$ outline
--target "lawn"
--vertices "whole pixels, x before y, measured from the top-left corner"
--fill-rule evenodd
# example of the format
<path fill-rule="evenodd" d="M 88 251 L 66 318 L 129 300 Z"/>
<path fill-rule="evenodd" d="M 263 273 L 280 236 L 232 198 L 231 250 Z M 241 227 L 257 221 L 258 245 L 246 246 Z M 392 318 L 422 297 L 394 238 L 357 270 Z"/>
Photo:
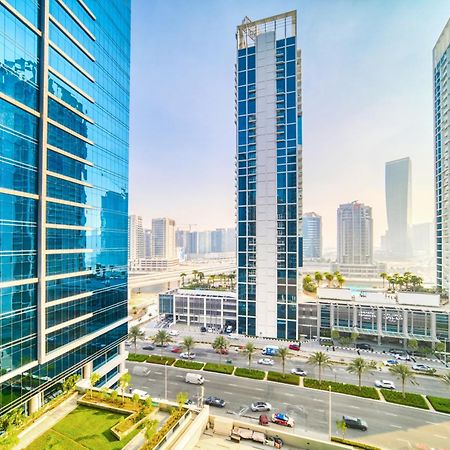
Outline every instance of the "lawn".
<path fill-rule="evenodd" d="M 84 449 L 97 450 L 120 450 L 137 434 L 138 430 L 133 432 L 126 438 L 119 442 L 109 429 L 121 419 L 122 415 L 83 406 L 78 406 L 75 410 L 59 422 L 51 429 L 36 440 L 26 450 L 44 450 L 48 449 L 57 450 L 64 450 L 69 449 L 80 450 Z"/>

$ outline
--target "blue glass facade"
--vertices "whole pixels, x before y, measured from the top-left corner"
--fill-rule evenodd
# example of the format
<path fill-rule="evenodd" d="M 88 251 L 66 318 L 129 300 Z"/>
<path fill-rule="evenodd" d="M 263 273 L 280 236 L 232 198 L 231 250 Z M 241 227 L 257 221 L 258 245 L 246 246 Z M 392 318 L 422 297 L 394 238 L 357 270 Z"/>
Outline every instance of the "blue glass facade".
<path fill-rule="evenodd" d="M 296 11 L 282 15 L 238 26 L 238 43 L 236 69 L 237 183 L 237 257 L 238 333 L 294 339 L 298 336 L 297 313 L 297 288 L 302 264 L 301 209 L 301 143 L 300 62 L 296 42 Z M 269 315 L 272 310 L 271 320 L 264 316 Z"/>
<path fill-rule="evenodd" d="M 0 4 L 0 320 L 0 414 L 23 403 L 36 393 L 47 390 L 94 359 L 98 362 L 118 353 L 118 345 L 127 336 L 127 244 L 130 28 L 130 0 L 83 0 L 9 0 L 6 5 Z"/>

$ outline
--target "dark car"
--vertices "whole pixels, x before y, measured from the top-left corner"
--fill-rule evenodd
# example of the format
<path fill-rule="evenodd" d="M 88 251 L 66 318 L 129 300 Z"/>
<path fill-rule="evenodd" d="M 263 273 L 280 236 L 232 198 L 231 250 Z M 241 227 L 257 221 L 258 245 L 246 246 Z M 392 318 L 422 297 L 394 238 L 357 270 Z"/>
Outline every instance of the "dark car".
<path fill-rule="evenodd" d="M 295 344 L 291 344 L 287 347 L 291 350 L 298 351 L 300 350 L 300 344 L 299 344 L 293 343 Z"/>
<path fill-rule="evenodd" d="M 371 345 L 366 343 L 357 343 L 356 346 L 357 349 L 370 350 L 372 349 Z"/>
<path fill-rule="evenodd" d="M 259 425 L 266 426 L 270 425 L 269 424 L 269 417 L 268 419 L 267 415 L 260 415 L 259 418 Z"/>
<path fill-rule="evenodd" d="M 205 399 L 204 403 L 207 405 L 224 408 L 223 407 L 225 406 L 225 402 L 224 400 L 214 396 L 210 396 Z"/>
<path fill-rule="evenodd" d="M 150 345 L 143 346 L 142 349 L 144 350 L 148 350 L 150 351 L 155 349 L 155 346 L 150 344 Z"/>
<path fill-rule="evenodd" d="M 368 427 L 367 422 L 359 418 L 356 418 L 347 416 L 343 416 L 343 420 L 348 428 L 352 428 L 357 429 L 364 431 L 367 431 Z"/>
<path fill-rule="evenodd" d="M 200 332 L 205 333 L 203 332 L 207 332 L 207 328 L 203 326 L 200 328 Z"/>

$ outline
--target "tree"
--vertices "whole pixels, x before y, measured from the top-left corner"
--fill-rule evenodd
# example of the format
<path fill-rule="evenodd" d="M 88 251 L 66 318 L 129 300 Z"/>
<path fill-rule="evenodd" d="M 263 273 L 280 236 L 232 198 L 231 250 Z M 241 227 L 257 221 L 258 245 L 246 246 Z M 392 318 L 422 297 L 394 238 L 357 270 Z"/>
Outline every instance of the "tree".
<path fill-rule="evenodd" d="M 247 354 L 248 362 L 248 367 L 250 368 L 253 354 L 256 350 L 255 346 L 254 346 L 253 342 L 249 341 L 248 341 L 245 346 L 244 352 Z"/>
<path fill-rule="evenodd" d="M 73 389 L 78 381 L 79 381 L 80 377 L 78 374 L 73 374 L 65 379 L 63 383 L 63 391 L 66 392 L 67 392 Z"/>
<path fill-rule="evenodd" d="M 418 340 L 413 338 L 414 339 L 409 339 L 407 343 L 407 346 L 412 352 L 414 356 L 414 352 L 417 351 L 418 347 L 419 347 Z"/>
<path fill-rule="evenodd" d="M 349 373 L 358 375 L 358 386 L 361 391 L 362 378 L 363 374 L 370 371 L 375 370 L 377 366 L 375 361 L 369 361 L 361 357 L 357 357 L 348 364 L 346 369 Z"/>
<path fill-rule="evenodd" d="M 338 330 L 332 329 L 331 332 L 331 337 L 333 341 L 335 340 L 339 340 L 340 336 L 340 334 Z"/>
<path fill-rule="evenodd" d="M 394 289 L 394 278 L 392 276 L 388 276 L 387 278 L 388 284 L 388 289 Z"/>
<path fill-rule="evenodd" d="M 316 271 L 314 275 L 314 278 L 316 282 L 318 288 L 319 286 L 320 288 L 320 283 L 323 279 L 323 276 L 321 272 L 317 271 Z"/>
<path fill-rule="evenodd" d="M 136 408 L 138 406 L 140 398 L 138 393 L 134 393 L 136 394 L 133 394 L 132 399 L 133 404 Z"/>
<path fill-rule="evenodd" d="M 405 385 L 408 380 L 413 384 L 416 384 L 415 379 L 415 374 L 408 365 L 404 364 L 398 364 L 389 367 L 389 372 L 393 375 L 401 380 L 402 384 L 402 394 L 405 398 Z"/>
<path fill-rule="evenodd" d="M 411 281 L 412 273 L 407 271 L 408 272 L 404 272 L 403 277 L 404 282 L 406 291 L 407 290 L 409 290 L 409 285 Z"/>
<path fill-rule="evenodd" d="M 338 430 L 341 434 L 342 435 L 342 439 L 345 439 L 345 435 L 347 428 L 346 422 L 342 419 L 336 421 L 336 426 Z"/>
<path fill-rule="evenodd" d="M 171 342 L 172 342 L 172 338 L 171 338 L 166 330 L 160 329 L 153 338 L 153 342 L 161 347 L 161 354 L 162 356 L 163 347 L 167 344 Z"/>
<path fill-rule="evenodd" d="M 130 384 L 131 380 L 131 375 L 128 371 L 121 376 L 119 380 L 119 384 L 122 394 L 122 403 L 124 403 L 124 397 L 125 391 Z"/>
<path fill-rule="evenodd" d="M 197 277 L 199 272 L 197 270 L 193 270 L 192 273 L 192 274 L 194 278 L 193 282 L 194 281 L 195 282 L 197 281 Z"/>
<path fill-rule="evenodd" d="M 319 351 L 312 354 L 308 359 L 308 364 L 310 364 L 314 366 L 318 366 L 319 372 L 319 382 L 323 381 L 322 380 L 322 369 L 327 367 L 331 369 L 332 363 L 332 362 L 330 358 L 324 353 Z"/>
<path fill-rule="evenodd" d="M 289 353 L 288 348 L 284 347 L 281 347 L 278 351 L 278 355 L 281 359 L 282 363 L 282 367 L 283 379 L 285 376 L 285 366 L 286 358 L 288 357 Z"/>
<path fill-rule="evenodd" d="M 448 372 L 441 377 L 441 381 L 445 384 L 449 386 L 450 386 L 450 371 Z"/>
<path fill-rule="evenodd" d="M 21 408 L 16 408 L 11 411 L 0 418 L 0 430 L 9 431 L 13 429 L 18 427 L 24 423 L 25 419 L 24 410 Z"/>
<path fill-rule="evenodd" d="M 117 390 L 113 390 L 111 393 L 111 400 L 114 404 L 115 403 L 117 402 L 118 394 Z"/>
<path fill-rule="evenodd" d="M 230 282 L 230 287 L 232 291 L 234 288 L 234 282 L 236 277 L 236 273 L 234 272 L 233 272 L 228 275 Z"/>
<path fill-rule="evenodd" d="M 185 338 L 184 336 L 182 343 L 182 347 L 186 349 L 187 353 L 190 354 L 195 345 L 195 343 L 194 339 L 190 336 L 186 336 Z"/>
<path fill-rule="evenodd" d="M 435 345 L 435 352 L 444 352 L 445 350 L 445 343 L 443 342 L 437 342 Z"/>
<path fill-rule="evenodd" d="M 90 397 L 92 400 L 93 388 L 99 381 L 101 377 L 98 373 L 94 372 L 93 372 L 90 377 Z"/>
<path fill-rule="evenodd" d="M 340 274 L 339 273 L 336 277 L 336 279 L 338 283 L 340 288 L 342 288 L 345 282 L 345 281 L 344 277 Z"/>
<path fill-rule="evenodd" d="M 330 288 L 332 286 L 332 282 L 334 278 L 334 274 L 327 272 L 325 272 L 324 275 L 325 278 L 328 282 L 328 287 Z"/>
<path fill-rule="evenodd" d="M 180 275 L 182 282 L 182 286 L 186 285 L 185 284 L 185 278 L 187 275 L 186 273 L 182 272 Z"/>
<path fill-rule="evenodd" d="M 227 340 L 222 336 L 218 336 L 214 341 L 212 344 L 212 348 L 217 352 L 219 353 L 219 357 L 220 363 L 222 360 L 222 355 L 227 349 L 229 345 Z"/>
<path fill-rule="evenodd" d="M 145 423 L 145 437 L 148 442 L 152 439 L 156 432 L 159 424 L 159 421 L 155 419 L 151 420 L 147 420 Z"/>
<path fill-rule="evenodd" d="M 358 330 L 357 332 L 356 330 L 351 333 L 351 340 L 354 344 L 356 342 L 359 336 Z"/>
<path fill-rule="evenodd" d="M 379 276 L 382 278 L 383 282 L 383 290 L 385 287 L 385 282 L 388 277 L 387 273 L 385 272 L 381 272 Z"/>
<path fill-rule="evenodd" d="M 178 392 L 176 396 L 176 401 L 178 405 L 178 410 L 181 411 L 186 402 L 189 398 L 189 394 L 186 392 Z"/>
<path fill-rule="evenodd" d="M 200 284 L 203 280 L 205 276 L 204 273 L 199 271 L 198 274 L 198 278 L 200 282 Z"/>
<path fill-rule="evenodd" d="M 135 325 L 130 328 L 129 332 L 128 337 L 133 342 L 135 350 L 135 355 L 137 352 L 137 341 L 138 339 L 142 339 L 145 337 L 145 333 L 141 330 L 140 329 L 138 325 Z"/>

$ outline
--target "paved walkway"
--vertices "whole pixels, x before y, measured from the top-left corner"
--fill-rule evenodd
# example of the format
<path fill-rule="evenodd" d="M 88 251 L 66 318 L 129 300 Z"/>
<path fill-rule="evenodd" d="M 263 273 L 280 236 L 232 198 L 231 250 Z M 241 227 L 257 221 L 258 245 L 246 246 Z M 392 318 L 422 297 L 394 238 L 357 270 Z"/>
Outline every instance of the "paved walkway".
<path fill-rule="evenodd" d="M 71 412 L 77 407 L 77 399 L 78 395 L 76 392 L 75 394 L 50 411 L 46 413 L 38 419 L 31 425 L 19 434 L 19 443 L 13 450 L 20 450 L 24 449 L 40 436 L 50 429 L 57 423 Z"/>
<path fill-rule="evenodd" d="M 143 446 L 146 441 L 145 436 L 145 430 L 143 430 L 137 434 L 122 450 L 138 450 Z M 161 427 L 162 427 L 165 421 L 169 416 L 169 414 L 161 411 L 159 411 L 154 418 L 155 419 L 159 421 L 158 431 Z"/>

